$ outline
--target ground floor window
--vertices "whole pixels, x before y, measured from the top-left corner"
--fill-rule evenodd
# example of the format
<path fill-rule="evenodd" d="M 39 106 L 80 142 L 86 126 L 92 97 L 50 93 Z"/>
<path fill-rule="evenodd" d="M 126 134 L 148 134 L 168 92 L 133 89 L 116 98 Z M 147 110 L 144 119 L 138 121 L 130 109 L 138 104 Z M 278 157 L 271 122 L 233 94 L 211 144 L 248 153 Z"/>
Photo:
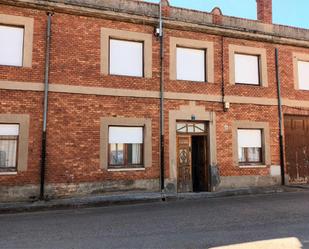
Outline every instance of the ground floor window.
<path fill-rule="evenodd" d="M 16 171 L 17 167 L 17 157 L 18 145 L 19 129 L 19 125 L 17 124 L 0 124 L 0 172 L 12 171 Z"/>
<path fill-rule="evenodd" d="M 262 130 L 260 129 L 238 129 L 237 131 L 238 147 L 238 160 L 240 165 L 245 164 L 245 165 L 252 164 L 262 164 L 263 160 L 262 149 Z"/>
<path fill-rule="evenodd" d="M 136 168 L 143 167 L 143 154 L 144 134 L 143 127 L 136 127 L 114 126 L 109 126 L 109 133 L 108 138 L 109 142 L 109 163 L 108 168 Z"/>

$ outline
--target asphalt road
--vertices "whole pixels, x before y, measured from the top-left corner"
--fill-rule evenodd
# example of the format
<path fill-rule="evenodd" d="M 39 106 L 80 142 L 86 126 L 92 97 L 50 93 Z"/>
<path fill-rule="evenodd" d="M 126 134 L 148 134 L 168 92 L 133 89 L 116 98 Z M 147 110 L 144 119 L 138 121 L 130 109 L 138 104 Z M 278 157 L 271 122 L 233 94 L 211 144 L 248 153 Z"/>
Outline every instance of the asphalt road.
<path fill-rule="evenodd" d="M 0 249 L 32 248 L 65 249 L 75 249 L 84 248 L 88 249 L 103 248 L 207 248 L 246 242 L 292 237 L 299 239 L 304 248 L 309 248 L 309 191 L 304 192 L 284 193 L 267 195 L 234 197 L 146 204 L 92 208 L 86 209 L 0 215 Z"/>

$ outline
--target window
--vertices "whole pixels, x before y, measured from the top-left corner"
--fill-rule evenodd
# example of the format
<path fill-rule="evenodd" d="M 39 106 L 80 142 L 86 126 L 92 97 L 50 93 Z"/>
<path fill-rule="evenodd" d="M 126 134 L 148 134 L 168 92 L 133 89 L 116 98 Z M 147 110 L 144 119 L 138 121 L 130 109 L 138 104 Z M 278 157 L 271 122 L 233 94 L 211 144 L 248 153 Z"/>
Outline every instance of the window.
<path fill-rule="evenodd" d="M 23 53 L 24 33 L 24 28 L 14 27 L 10 26 L 6 26 L 0 25 L 0 65 L 17 66 L 22 66 L 23 64 Z"/>
<path fill-rule="evenodd" d="M 214 83 L 214 46 L 213 42 L 203 40 L 199 40 L 187 39 L 175 37 L 170 37 L 170 61 L 169 74 L 170 80 L 182 80 L 202 82 Z"/>
<path fill-rule="evenodd" d="M 299 89 L 304 90 L 309 90 L 309 61 L 300 61 L 299 59 L 298 64 L 298 73 Z"/>
<path fill-rule="evenodd" d="M 19 125 L 17 124 L 0 124 L 0 172 L 7 171 L 16 171 L 17 165 L 17 155 L 18 145 L 19 129 Z"/>
<path fill-rule="evenodd" d="M 122 167 L 130 168 L 143 167 L 143 127 L 131 127 L 109 126 L 109 168 L 113 168 Z"/>
<path fill-rule="evenodd" d="M 263 160 L 262 157 L 262 130 L 260 129 L 238 129 L 237 133 L 238 147 L 238 158 L 239 164 L 243 164 L 247 165 L 254 164 L 261 164 Z"/>
<path fill-rule="evenodd" d="M 238 84 L 243 84 L 260 85 L 259 66 L 259 56 L 253 55 L 237 54 L 237 53 L 233 56 L 235 56 L 235 83 Z"/>
<path fill-rule="evenodd" d="M 115 75 L 134 76 L 139 77 L 143 77 L 143 42 L 136 42 L 120 40 L 110 39 L 110 74 Z"/>
<path fill-rule="evenodd" d="M 115 75 L 130 76 L 152 78 L 152 58 L 153 50 L 152 43 L 153 35 L 150 33 L 145 33 L 122 30 L 105 28 L 101 28 L 101 74 L 106 75 L 114 74 Z"/>
<path fill-rule="evenodd" d="M 30 68 L 32 65 L 33 35 L 34 33 L 34 18 L 32 18 L 21 16 L 9 15 L 0 13 L 0 66 L 19 66 Z"/>
<path fill-rule="evenodd" d="M 205 81 L 206 77 L 205 68 L 206 64 L 205 59 L 206 51 L 201 49 L 193 49 L 187 48 L 177 47 L 177 60 L 176 58 L 177 63 L 176 68 L 177 66 L 176 72 L 177 70 L 177 80 L 203 81 Z"/>
<path fill-rule="evenodd" d="M 244 84 L 250 86 L 255 86 L 268 87 L 268 80 L 267 57 L 267 49 L 263 48 L 242 46 L 230 44 L 229 47 L 229 81 L 231 85 L 240 84 Z"/>
<path fill-rule="evenodd" d="M 177 123 L 177 132 L 180 133 L 205 133 L 206 131 L 206 125 L 203 123 L 190 123 L 186 122 L 188 123 Z"/>

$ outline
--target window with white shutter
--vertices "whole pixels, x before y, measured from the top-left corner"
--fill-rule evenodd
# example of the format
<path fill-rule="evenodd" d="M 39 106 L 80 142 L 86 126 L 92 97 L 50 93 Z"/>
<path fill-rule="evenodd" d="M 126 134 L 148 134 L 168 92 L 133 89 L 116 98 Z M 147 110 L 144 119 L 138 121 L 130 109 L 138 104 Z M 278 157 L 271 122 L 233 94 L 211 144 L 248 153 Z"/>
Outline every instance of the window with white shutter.
<path fill-rule="evenodd" d="M 142 167 L 143 163 L 143 146 L 144 140 L 143 127 L 128 127 L 114 126 L 110 126 L 109 129 L 109 168 L 125 167 L 130 168 L 138 167 Z"/>
<path fill-rule="evenodd" d="M 298 75 L 299 89 L 304 90 L 309 90 L 309 61 L 298 61 Z"/>
<path fill-rule="evenodd" d="M 262 163 L 263 159 L 262 152 L 262 130 L 260 129 L 238 129 L 237 131 L 238 153 L 238 160 L 240 164 L 258 164 Z"/>
<path fill-rule="evenodd" d="M 109 57 L 109 71 L 111 75 L 133 76 L 138 77 L 144 77 L 143 60 L 143 42 L 137 42 L 121 40 L 111 39 L 110 38 L 109 47 L 110 52 Z"/>
<path fill-rule="evenodd" d="M 0 172 L 3 171 L 15 171 L 17 167 L 17 151 L 18 145 L 19 129 L 19 125 L 17 124 L 0 124 Z"/>
<path fill-rule="evenodd" d="M 24 35 L 24 28 L 9 26 L 0 25 L 0 65 L 15 66 L 22 66 L 23 64 L 23 57 Z"/>
<path fill-rule="evenodd" d="M 238 84 L 260 85 L 260 75 L 259 70 L 260 72 L 259 65 L 259 56 L 255 55 L 237 54 L 237 53 L 233 56 L 235 56 L 235 83 Z"/>
<path fill-rule="evenodd" d="M 206 76 L 206 69 L 205 71 L 206 65 L 206 51 L 202 49 L 196 49 L 177 47 L 176 52 L 176 66 L 177 80 L 181 80 L 196 81 L 205 82 Z"/>

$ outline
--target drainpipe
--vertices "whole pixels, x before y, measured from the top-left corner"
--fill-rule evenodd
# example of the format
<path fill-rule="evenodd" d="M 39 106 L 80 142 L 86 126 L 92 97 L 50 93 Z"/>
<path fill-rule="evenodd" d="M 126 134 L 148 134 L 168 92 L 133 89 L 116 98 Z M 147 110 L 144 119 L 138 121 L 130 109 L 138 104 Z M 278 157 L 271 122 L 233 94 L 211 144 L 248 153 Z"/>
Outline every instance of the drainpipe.
<path fill-rule="evenodd" d="M 50 53 L 50 49 L 51 27 L 51 18 L 53 14 L 54 13 L 48 12 L 47 15 L 47 25 L 46 42 L 45 63 L 44 95 L 43 119 L 42 141 L 41 153 L 41 157 L 40 188 L 40 200 L 44 200 L 45 175 L 46 161 L 46 148 L 47 138 L 46 133 L 47 123 L 48 101 L 49 79 L 49 71 Z"/>
<path fill-rule="evenodd" d="M 229 104 L 225 102 L 225 85 L 224 68 L 224 36 L 222 36 L 221 39 L 221 54 L 222 52 L 221 67 L 222 78 L 221 89 L 222 99 L 223 111 L 226 112 L 228 111 Z"/>
<path fill-rule="evenodd" d="M 159 9 L 160 7 L 159 20 L 159 30 L 160 50 L 160 167 L 160 179 L 161 191 L 163 194 L 165 186 L 164 181 L 164 151 L 164 44 L 163 29 L 162 8 L 162 0 L 160 0 Z"/>
<path fill-rule="evenodd" d="M 283 125 L 282 121 L 283 117 L 282 112 L 281 90 L 281 85 L 279 71 L 279 51 L 277 47 L 275 50 L 276 71 L 277 89 L 278 100 L 278 104 L 279 124 L 279 139 L 280 153 L 280 157 L 281 177 L 281 184 L 284 185 L 285 185 L 285 173 L 284 158 L 284 154 L 283 135 Z"/>

